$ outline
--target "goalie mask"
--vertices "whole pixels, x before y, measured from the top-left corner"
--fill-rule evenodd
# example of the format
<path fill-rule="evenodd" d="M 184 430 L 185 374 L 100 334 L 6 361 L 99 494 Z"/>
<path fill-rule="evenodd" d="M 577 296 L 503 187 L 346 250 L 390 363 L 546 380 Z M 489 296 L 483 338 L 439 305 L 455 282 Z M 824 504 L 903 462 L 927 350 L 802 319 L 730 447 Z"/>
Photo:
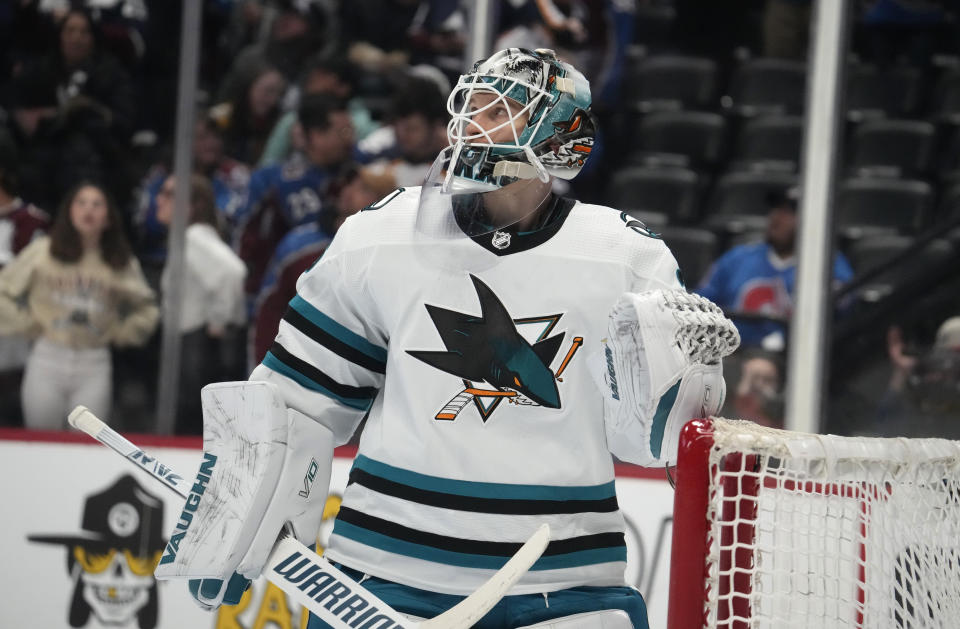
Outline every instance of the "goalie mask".
<path fill-rule="evenodd" d="M 551 177 L 572 179 L 579 173 L 592 149 L 596 127 L 592 113 L 590 87 L 585 77 L 569 64 L 558 60 L 552 51 L 509 48 L 477 63 L 472 72 L 461 77 L 449 96 L 447 107 L 451 118 L 447 129 L 450 146 L 439 155 L 423 185 L 418 220 L 419 230 L 431 235 L 478 236 L 508 227 L 536 211 L 549 194 Z M 509 211 L 491 212 L 493 205 L 513 207 Z M 496 197 L 510 197 L 511 201 L 493 203 Z"/>
<path fill-rule="evenodd" d="M 591 110 L 590 86 L 585 77 L 570 64 L 558 60 L 552 51 L 509 48 L 475 64 L 472 73 L 461 76 L 449 97 L 447 106 L 451 119 L 448 125 L 448 136 L 452 151 L 447 186 L 451 192 L 456 190 L 480 192 L 490 191 L 519 180 L 537 178 L 545 182 L 552 176 L 570 180 L 579 173 L 592 149 L 596 126 Z"/>

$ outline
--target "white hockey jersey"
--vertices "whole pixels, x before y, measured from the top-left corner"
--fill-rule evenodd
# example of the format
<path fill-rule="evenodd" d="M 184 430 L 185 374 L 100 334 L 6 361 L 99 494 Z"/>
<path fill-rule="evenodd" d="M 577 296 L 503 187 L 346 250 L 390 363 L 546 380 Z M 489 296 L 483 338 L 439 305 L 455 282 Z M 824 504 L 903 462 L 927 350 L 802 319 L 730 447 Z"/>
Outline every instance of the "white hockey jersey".
<path fill-rule="evenodd" d="M 605 435 L 601 391 L 589 370 L 587 356 L 599 349 L 612 305 L 624 291 L 682 287 L 677 264 L 665 244 L 637 221 L 609 208 L 556 199 L 556 219 L 539 231 L 523 234 L 506 232 L 425 244 L 414 228 L 420 188 L 397 191 L 375 207 L 348 219 L 322 258 L 301 277 L 272 349 L 251 377 L 277 383 L 290 406 L 326 424 L 342 443 L 349 439 L 367 410 L 369 414 L 326 556 L 365 573 L 430 591 L 467 595 L 485 581 L 543 521 L 550 524 L 553 541 L 512 593 L 549 592 L 569 587 L 623 585 L 626 556 L 624 526 L 614 491 L 614 468 Z"/>

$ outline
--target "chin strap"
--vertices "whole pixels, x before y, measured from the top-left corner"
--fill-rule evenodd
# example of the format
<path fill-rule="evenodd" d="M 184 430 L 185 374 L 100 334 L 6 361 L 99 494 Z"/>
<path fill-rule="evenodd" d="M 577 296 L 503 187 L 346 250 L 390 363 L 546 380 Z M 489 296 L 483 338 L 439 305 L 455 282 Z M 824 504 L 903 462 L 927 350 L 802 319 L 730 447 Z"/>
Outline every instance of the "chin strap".
<path fill-rule="evenodd" d="M 504 176 L 519 179 L 533 179 L 538 177 L 538 172 L 536 168 L 530 164 L 522 162 L 512 161 L 500 161 L 495 164 L 493 171 L 493 176 L 496 177 Z"/>
<path fill-rule="evenodd" d="M 522 147 L 529 163 L 536 171 L 537 178 L 539 178 L 542 182 L 546 183 L 550 181 L 550 175 L 544 167 L 539 158 L 534 153 L 532 148 L 529 145 Z"/>
<path fill-rule="evenodd" d="M 519 161 L 512 159 L 500 159 L 495 161 L 490 158 L 491 147 L 484 147 L 478 148 L 485 154 L 482 158 L 487 164 L 492 163 L 493 167 L 489 178 L 495 180 L 505 178 L 515 180 L 528 180 L 537 179 L 544 183 L 551 182 L 551 176 L 530 146 L 519 147 L 526 161 Z M 450 152 L 447 167 L 443 173 L 441 192 L 445 194 L 450 194 L 472 192 L 490 192 L 500 188 L 501 184 L 489 183 L 484 183 L 468 178 L 458 178 L 455 172 L 456 166 L 459 162 L 463 150 L 470 145 L 463 142 L 458 142 L 444 150 Z M 463 182 L 467 182 L 468 189 L 457 190 Z"/>

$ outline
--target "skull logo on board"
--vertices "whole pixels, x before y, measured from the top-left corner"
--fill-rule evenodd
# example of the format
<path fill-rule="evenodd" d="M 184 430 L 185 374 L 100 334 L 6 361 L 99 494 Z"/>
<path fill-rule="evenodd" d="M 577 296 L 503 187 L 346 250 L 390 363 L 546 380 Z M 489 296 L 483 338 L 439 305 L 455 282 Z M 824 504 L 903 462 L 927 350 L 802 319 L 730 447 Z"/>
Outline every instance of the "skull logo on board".
<path fill-rule="evenodd" d="M 82 531 L 74 534 L 54 535 L 32 535 L 27 538 L 33 542 L 64 545 L 68 552 L 68 568 L 74 587 L 69 614 L 70 627 L 86 626 L 92 613 L 100 623 L 115 626 L 137 625 L 141 629 L 153 629 L 157 626 L 158 604 L 157 586 L 153 574 L 165 544 L 160 531 L 163 524 L 163 504 L 160 499 L 144 490 L 131 475 L 124 475 L 108 488 L 87 498 L 82 518 Z"/>

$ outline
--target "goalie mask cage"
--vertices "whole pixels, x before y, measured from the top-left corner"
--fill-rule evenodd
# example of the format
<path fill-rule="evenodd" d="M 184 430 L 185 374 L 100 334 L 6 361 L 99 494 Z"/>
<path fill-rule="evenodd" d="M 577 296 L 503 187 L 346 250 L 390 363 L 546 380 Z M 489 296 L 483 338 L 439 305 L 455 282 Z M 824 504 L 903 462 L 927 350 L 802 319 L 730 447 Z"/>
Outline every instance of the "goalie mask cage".
<path fill-rule="evenodd" d="M 937 439 L 852 438 L 798 433 L 761 427 L 750 422 L 716 419 L 691 421 L 683 428 L 677 466 L 668 619 L 668 629 L 718 628 L 723 629 L 960 628 L 960 442 Z"/>

